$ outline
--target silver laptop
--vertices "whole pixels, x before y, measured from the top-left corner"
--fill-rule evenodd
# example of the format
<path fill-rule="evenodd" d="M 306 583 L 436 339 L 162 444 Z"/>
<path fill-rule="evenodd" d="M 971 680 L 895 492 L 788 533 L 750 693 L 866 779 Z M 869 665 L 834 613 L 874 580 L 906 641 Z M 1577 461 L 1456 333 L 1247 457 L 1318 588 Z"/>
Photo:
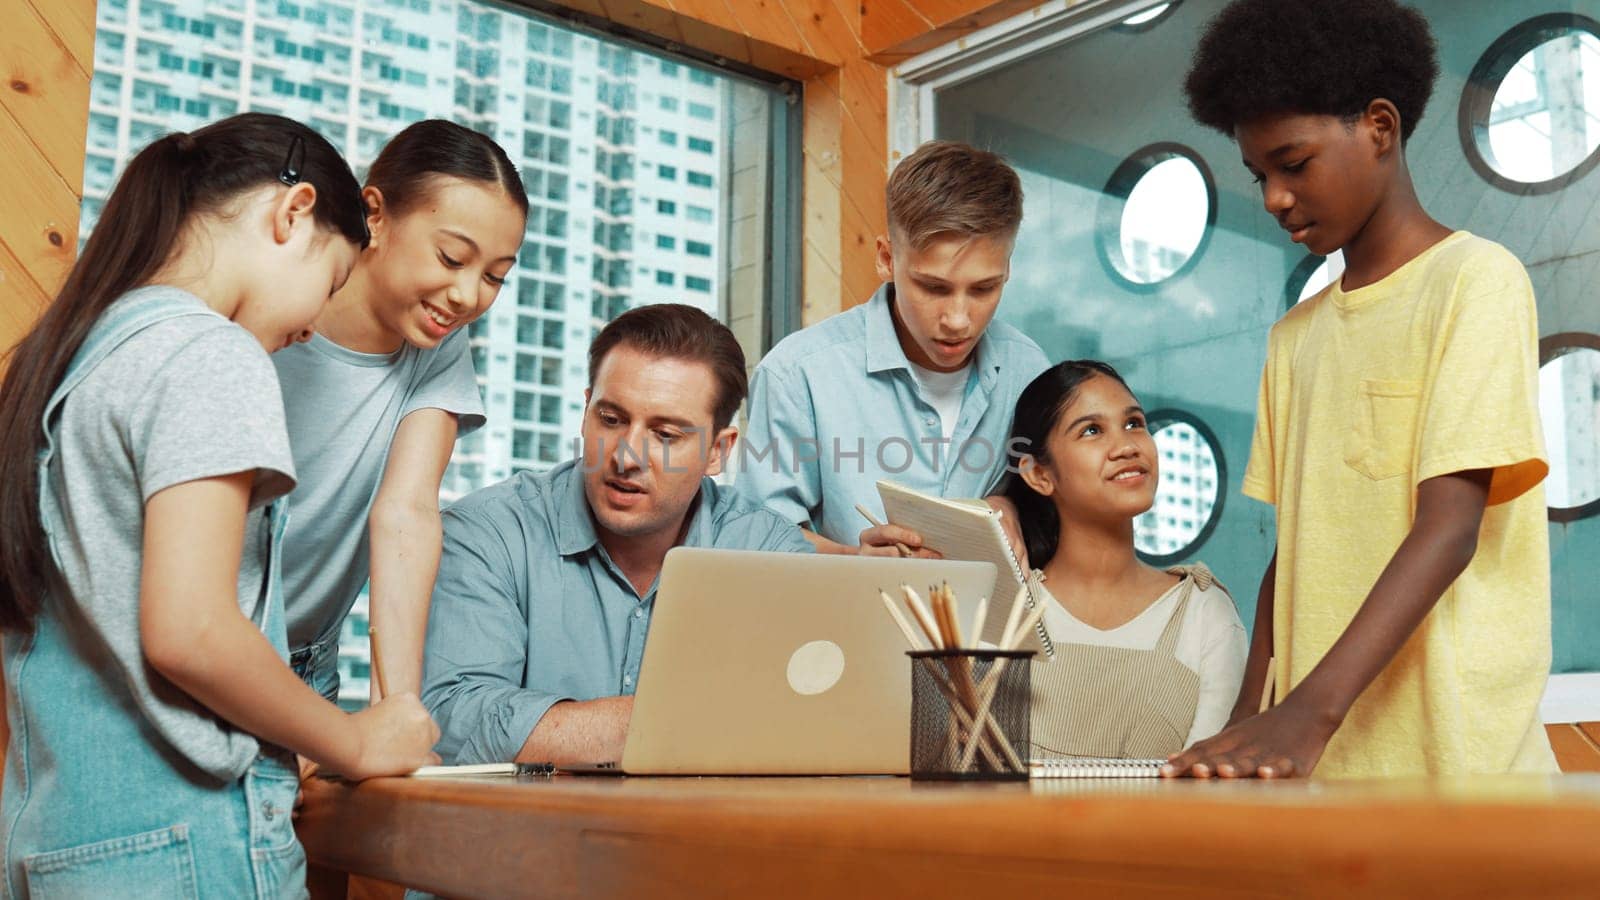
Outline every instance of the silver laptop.
<path fill-rule="evenodd" d="M 911 584 L 925 599 L 927 586 L 947 582 L 955 592 L 964 625 L 970 622 L 978 599 L 989 596 L 997 575 L 991 563 L 675 548 L 665 558 L 620 769 L 629 774 L 905 774 L 909 768 L 910 666 L 905 638 L 880 603 L 880 590 L 898 599 L 900 584 Z"/>

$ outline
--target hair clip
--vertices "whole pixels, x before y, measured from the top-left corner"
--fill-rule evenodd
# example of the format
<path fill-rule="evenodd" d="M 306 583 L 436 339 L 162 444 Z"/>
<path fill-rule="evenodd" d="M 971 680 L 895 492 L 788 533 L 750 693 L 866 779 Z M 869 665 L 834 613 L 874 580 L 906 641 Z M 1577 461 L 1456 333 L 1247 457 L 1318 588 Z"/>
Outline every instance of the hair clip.
<path fill-rule="evenodd" d="M 301 172 L 305 159 L 305 143 L 303 137 L 295 135 L 292 139 L 284 164 L 278 175 L 278 179 L 286 185 L 293 187 L 301 181 Z"/>

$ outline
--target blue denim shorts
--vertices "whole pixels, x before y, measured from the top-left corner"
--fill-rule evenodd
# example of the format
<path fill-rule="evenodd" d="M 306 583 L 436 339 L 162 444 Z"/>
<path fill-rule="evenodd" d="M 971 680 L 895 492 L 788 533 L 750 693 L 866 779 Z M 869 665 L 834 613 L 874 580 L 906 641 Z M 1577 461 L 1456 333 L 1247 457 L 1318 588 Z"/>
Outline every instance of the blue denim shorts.
<path fill-rule="evenodd" d="M 304 647 L 291 651 L 289 663 L 294 672 L 305 682 L 330 702 L 337 703 L 340 686 L 340 678 L 338 667 L 339 634 L 320 639 Z"/>

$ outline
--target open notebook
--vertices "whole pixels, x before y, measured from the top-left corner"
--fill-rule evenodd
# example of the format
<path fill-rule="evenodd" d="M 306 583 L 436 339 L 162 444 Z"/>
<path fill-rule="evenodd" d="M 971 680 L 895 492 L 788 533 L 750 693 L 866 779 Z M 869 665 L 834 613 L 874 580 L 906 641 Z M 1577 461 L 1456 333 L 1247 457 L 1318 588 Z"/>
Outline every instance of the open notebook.
<path fill-rule="evenodd" d="M 991 562 L 997 569 L 997 578 L 984 631 L 979 640 L 998 646 L 1010 609 L 1009 605 L 1019 589 L 1028 587 L 1027 573 L 1023 572 L 1000 523 L 1000 514 L 981 499 L 950 499 L 931 496 L 886 480 L 879 480 L 877 487 L 888 521 L 920 533 L 925 547 L 939 552 L 946 559 Z M 1054 656 L 1054 647 L 1042 620 L 1021 647 Z M 1029 611 L 1039 603 L 1030 589 L 1023 593 Z"/>
<path fill-rule="evenodd" d="M 1160 778 L 1160 768 L 1167 760 L 1152 759 L 1075 758 L 1029 759 L 1029 778 Z"/>

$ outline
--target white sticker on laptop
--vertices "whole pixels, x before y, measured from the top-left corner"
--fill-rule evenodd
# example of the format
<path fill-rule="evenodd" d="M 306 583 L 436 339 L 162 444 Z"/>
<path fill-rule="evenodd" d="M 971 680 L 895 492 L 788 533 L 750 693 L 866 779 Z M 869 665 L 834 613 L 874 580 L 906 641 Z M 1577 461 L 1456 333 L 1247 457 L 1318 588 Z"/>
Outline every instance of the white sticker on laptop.
<path fill-rule="evenodd" d="M 823 693 L 836 685 L 842 676 L 845 664 L 844 653 L 838 645 L 830 641 L 818 640 L 801 645 L 791 656 L 787 668 L 788 683 L 795 692 L 802 695 L 814 695 Z"/>

